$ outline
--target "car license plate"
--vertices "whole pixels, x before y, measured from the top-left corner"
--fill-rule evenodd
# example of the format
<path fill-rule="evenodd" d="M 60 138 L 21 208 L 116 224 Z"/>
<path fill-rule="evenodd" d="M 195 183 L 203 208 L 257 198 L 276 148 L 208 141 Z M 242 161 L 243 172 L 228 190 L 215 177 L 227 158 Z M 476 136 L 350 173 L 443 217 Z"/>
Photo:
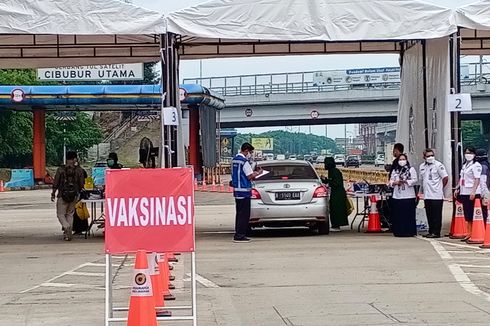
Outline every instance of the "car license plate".
<path fill-rule="evenodd" d="M 299 200 L 300 198 L 300 192 L 280 192 L 275 194 L 275 199 L 278 200 Z"/>

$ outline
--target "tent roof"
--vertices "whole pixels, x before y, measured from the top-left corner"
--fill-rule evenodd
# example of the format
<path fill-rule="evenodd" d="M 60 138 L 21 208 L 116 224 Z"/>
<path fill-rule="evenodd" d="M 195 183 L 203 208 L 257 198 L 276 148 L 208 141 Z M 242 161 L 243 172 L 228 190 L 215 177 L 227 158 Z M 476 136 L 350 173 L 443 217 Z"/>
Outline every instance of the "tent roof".
<path fill-rule="evenodd" d="M 477 2 L 464 6 L 457 9 L 455 14 L 456 18 L 456 22 L 458 26 L 470 29 L 477 29 L 490 30 L 490 1 L 486 0 L 481 1 Z"/>
<path fill-rule="evenodd" d="M 114 0 L 79 0 L 75 1 L 57 0 L 4 0 L 0 4 L 0 68 L 45 67 L 93 64 L 143 62 L 159 60 L 159 34 L 166 33 L 164 14 Z"/>
<path fill-rule="evenodd" d="M 167 16 L 167 31 L 182 35 L 182 43 L 181 55 L 186 58 L 221 56 L 291 54 L 349 52 L 397 52 L 399 48 L 394 40 L 405 40 L 435 38 L 449 35 L 457 30 L 453 20 L 452 10 L 423 2 L 410 0 L 318 0 L 314 1 L 294 0 L 214 0 L 174 12 Z"/>
<path fill-rule="evenodd" d="M 486 0 L 476 2 L 456 9 L 454 13 L 456 24 L 460 27 L 462 27 L 461 32 L 462 43 L 461 44 L 461 52 L 464 54 L 471 54 L 475 55 L 486 54 L 490 54 L 490 1 Z"/>

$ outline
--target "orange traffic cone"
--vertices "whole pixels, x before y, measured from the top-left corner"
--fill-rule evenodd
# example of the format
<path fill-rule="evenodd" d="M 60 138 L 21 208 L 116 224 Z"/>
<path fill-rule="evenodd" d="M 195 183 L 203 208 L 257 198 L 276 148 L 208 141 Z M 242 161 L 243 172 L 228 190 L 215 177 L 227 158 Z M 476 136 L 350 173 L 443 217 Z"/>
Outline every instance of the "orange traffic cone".
<path fill-rule="evenodd" d="M 206 182 L 207 181 L 203 180 L 201 191 L 205 192 L 208 191 Z"/>
<path fill-rule="evenodd" d="M 5 191 L 4 182 L 3 180 L 0 180 L 0 192 L 4 192 Z"/>
<path fill-rule="evenodd" d="M 162 310 L 160 307 L 165 307 L 164 299 L 162 294 L 163 290 L 162 279 L 160 275 L 160 270 L 159 270 L 157 254 L 155 253 L 149 253 L 148 256 L 149 267 L 153 289 L 153 295 L 155 303 L 155 308 L 160 308 L 156 310 L 157 316 L 170 316 L 173 314 L 167 310 Z"/>
<path fill-rule="evenodd" d="M 232 188 L 230 184 L 228 184 L 228 188 L 227 192 L 229 193 L 233 193 L 234 191 L 233 186 Z"/>
<path fill-rule="evenodd" d="M 198 191 L 199 189 L 198 181 L 196 177 L 194 180 L 194 191 Z"/>
<path fill-rule="evenodd" d="M 213 192 L 217 192 L 217 187 L 214 181 L 213 182 L 211 186 L 211 190 L 209 191 Z"/>
<path fill-rule="evenodd" d="M 219 188 L 219 192 L 221 193 L 225 193 L 225 185 L 222 183 L 221 183 Z"/>
<path fill-rule="evenodd" d="M 454 218 L 453 217 L 454 222 L 452 228 L 453 228 L 451 233 L 449 237 L 452 239 L 461 239 L 465 238 L 468 234 L 466 222 L 464 216 L 463 208 L 462 204 L 458 201 L 456 201 L 456 210 Z"/>
<path fill-rule="evenodd" d="M 484 249 L 490 248 L 490 216 L 487 217 L 486 225 L 485 236 L 483 244 L 479 247 L 482 248 L 486 248 Z M 489 208 L 489 212 L 490 214 L 490 210 Z"/>
<path fill-rule="evenodd" d="M 475 199 L 474 211 L 473 218 L 472 227 L 472 231 L 470 239 L 467 240 L 467 243 L 472 244 L 481 244 L 484 242 L 485 234 L 485 227 L 483 219 L 482 210 L 481 206 L 480 199 Z"/>
<path fill-rule="evenodd" d="M 127 323 L 127 326 L 157 326 L 156 316 L 151 277 L 148 268 L 148 261 L 146 251 L 142 250 L 138 250 L 136 254 L 134 274 L 133 275 L 132 288 L 129 307 L 129 311 Z"/>
<path fill-rule="evenodd" d="M 157 254 L 158 258 L 158 263 L 161 274 L 160 274 L 162 282 L 162 294 L 164 298 L 164 300 L 175 300 L 175 297 L 170 293 L 169 288 L 169 278 L 168 263 L 165 254 Z"/>
<path fill-rule="evenodd" d="M 371 206 L 369 211 L 368 220 L 368 228 L 366 232 L 369 233 L 377 233 L 382 232 L 381 227 L 381 223 L 379 213 L 378 214 L 376 203 L 377 205 L 377 200 L 375 195 L 372 195 L 370 199 L 371 201 Z"/>

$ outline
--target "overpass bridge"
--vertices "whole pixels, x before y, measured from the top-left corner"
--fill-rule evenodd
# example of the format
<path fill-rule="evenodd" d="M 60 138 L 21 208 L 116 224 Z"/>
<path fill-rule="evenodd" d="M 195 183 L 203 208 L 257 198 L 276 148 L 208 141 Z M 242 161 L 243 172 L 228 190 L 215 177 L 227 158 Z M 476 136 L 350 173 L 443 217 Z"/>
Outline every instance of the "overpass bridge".
<path fill-rule="evenodd" d="M 338 124 L 388 122 L 396 122 L 400 87 L 400 82 L 380 83 L 323 85 L 313 82 L 312 75 L 316 72 L 302 72 L 298 73 L 272 74 L 185 79 L 185 83 L 198 83 L 223 96 L 226 103 L 226 109 L 221 112 L 221 126 L 226 127 L 255 127 L 297 125 L 313 125 Z M 490 112 L 490 85 L 485 76 L 479 76 L 475 73 L 462 81 L 462 92 L 472 93 L 473 111 L 464 113 L 462 119 L 483 120 Z"/>

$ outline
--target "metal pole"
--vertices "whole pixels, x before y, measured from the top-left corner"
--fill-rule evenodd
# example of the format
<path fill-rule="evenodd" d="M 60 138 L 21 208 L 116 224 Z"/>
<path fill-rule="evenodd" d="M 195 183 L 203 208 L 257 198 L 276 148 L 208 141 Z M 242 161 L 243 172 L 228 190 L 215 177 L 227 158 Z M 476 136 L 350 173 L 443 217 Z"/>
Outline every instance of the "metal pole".
<path fill-rule="evenodd" d="M 64 121 L 63 138 L 63 162 L 66 166 L 66 121 Z"/>
<path fill-rule="evenodd" d="M 196 273 L 196 263 L 195 252 L 191 252 L 191 261 L 192 291 L 192 310 L 193 322 L 193 326 L 197 326 L 197 294 Z"/>
<path fill-rule="evenodd" d="M 479 83 L 483 83 L 483 55 L 480 55 L 479 70 L 480 70 L 479 73 Z"/>
<path fill-rule="evenodd" d="M 424 104 L 423 108 L 424 116 L 424 135 L 425 147 L 428 148 L 429 146 L 429 139 L 428 130 L 429 132 L 428 123 L 428 101 L 427 86 L 428 88 L 427 79 L 427 44 L 426 40 L 422 40 L 422 61 L 423 69 L 422 74 L 423 72 L 423 98 Z M 415 151 L 415 147 L 411 150 Z"/>
<path fill-rule="evenodd" d="M 171 147 L 172 141 L 172 131 L 171 126 L 167 126 L 167 136 L 168 146 L 167 150 L 168 156 L 168 167 L 171 168 L 173 167 L 172 156 L 172 145 Z"/>
<path fill-rule="evenodd" d="M 167 80 L 166 81 L 167 74 L 165 73 L 166 65 L 164 54 L 164 47 L 166 42 L 164 42 L 165 34 L 160 34 L 160 50 L 161 72 L 161 112 L 160 116 L 161 124 L 161 135 L 160 158 L 161 162 L 160 167 L 165 168 L 166 161 L 165 154 L 165 134 L 164 113 L 165 102 L 166 96 L 166 92 L 165 92 Z"/>
<path fill-rule="evenodd" d="M 112 279 L 111 281 L 112 275 L 112 259 L 110 254 L 106 254 L 105 261 L 106 264 L 105 269 L 105 326 L 109 326 L 109 319 L 113 317 L 112 302 Z"/>
<path fill-rule="evenodd" d="M 345 150 L 345 155 L 347 155 L 347 133 L 346 124 L 344 124 L 344 134 Z"/>

